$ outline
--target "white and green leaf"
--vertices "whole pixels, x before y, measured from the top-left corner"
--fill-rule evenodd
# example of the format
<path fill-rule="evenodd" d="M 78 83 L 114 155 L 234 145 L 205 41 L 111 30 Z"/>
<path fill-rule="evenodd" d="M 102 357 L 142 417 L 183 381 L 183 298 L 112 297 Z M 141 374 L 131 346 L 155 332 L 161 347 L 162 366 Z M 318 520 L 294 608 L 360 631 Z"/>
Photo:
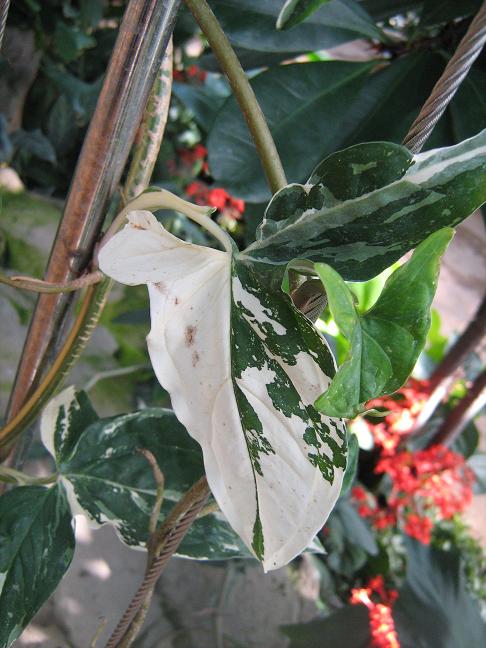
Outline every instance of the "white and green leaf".
<path fill-rule="evenodd" d="M 355 304 L 352 293 L 338 273 L 328 265 L 316 263 L 315 268 L 325 287 L 331 312 L 340 330 L 350 343 L 349 352 L 327 390 L 316 402 L 316 407 L 327 415 L 353 418 L 363 411 L 365 402 L 373 398 L 396 391 L 406 380 L 412 371 L 425 344 L 430 324 L 430 308 L 436 289 L 440 260 L 453 235 L 451 228 L 444 228 L 431 235 L 417 247 L 409 261 L 395 271 L 387 280 L 380 296 L 372 308 L 364 314 L 360 314 Z"/>
<path fill-rule="evenodd" d="M 413 156 L 402 146 L 384 142 L 360 144 L 330 155 L 315 170 L 306 185 L 292 184 L 277 193 L 269 204 L 257 240 L 246 249 L 245 253 L 252 261 L 259 262 L 262 272 L 267 268 L 282 277 L 288 262 L 295 258 L 328 264 L 347 281 L 363 281 L 377 275 L 439 228 L 455 226 L 486 201 L 486 129 L 479 134 L 452 147 L 430 151 Z"/>
<path fill-rule="evenodd" d="M 156 486 L 151 468 L 139 450 L 146 449 L 152 453 L 164 475 L 165 488 L 160 522 L 191 485 L 205 473 L 200 446 L 188 435 L 171 410 L 160 408 L 151 408 L 105 419 L 98 419 L 85 394 L 70 387 L 51 400 L 44 412 L 41 422 L 42 440 L 56 459 L 59 479 L 66 489 L 73 514 L 83 514 L 94 527 L 107 523 L 114 526 L 121 540 L 131 547 L 144 549 L 147 541 L 149 522 L 156 495 Z M 220 512 L 215 512 L 196 520 L 189 530 L 177 552 L 179 556 L 200 560 L 222 560 L 232 558 L 250 558 L 251 554 Z M 308 550 L 315 552 L 324 551 L 315 540 Z M 74 443 L 68 445 L 65 441 L 75 439 Z M 87 425 L 81 429 L 83 418 Z"/>
<path fill-rule="evenodd" d="M 15 488 L 0 497 L 0 648 L 8 648 L 16 640 L 35 614 L 55 589 L 70 565 L 74 551 L 74 537 L 71 512 L 62 485 L 56 485 L 50 489 L 40 486 L 25 486 Z"/>
<path fill-rule="evenodd" d="M 151 330 L 147 339 L 151 360 L 160 383 L 169 391 L 176 416 L 202 448 L 206 473 L 212 491 L 223 513 L 249 549 L 262 561 L 265 569 L 274 569 L 285 564 L 304 549 L 324 523 L 339 494 L 346 462 L 346 436 L 342 420 L 320 416 L 312 404 L 328 386 L 335 370 L 333 358 L 325 342 L 305 317 L 294 308 L 289 298 L 282 293 L 268 293 L 253 269 L 227 248 L 225 252 L 185 243 L 168 233 L 149 212 L 131 212 L 127 227 L 104 246 L 99 256 L 101 270 L 116 280 L 131 285 L 147 282 L 151 303 Z"/>

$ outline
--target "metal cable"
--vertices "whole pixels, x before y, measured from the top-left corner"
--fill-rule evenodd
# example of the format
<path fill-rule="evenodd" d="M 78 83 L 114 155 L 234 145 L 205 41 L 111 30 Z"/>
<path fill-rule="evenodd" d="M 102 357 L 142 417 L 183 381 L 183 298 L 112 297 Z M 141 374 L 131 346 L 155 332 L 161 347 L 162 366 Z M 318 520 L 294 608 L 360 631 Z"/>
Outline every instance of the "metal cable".
<path fill-rule="evenodd" d="M 10 3 L 10 0 L 0 0 L 0 49 L 1 51 L 6 24 Z"/>
<path fill-rule="evenodd" d="M 143 581 L 109 639 L 105 648 L 116 648 L 124 636 L 128 628 L 147 596 L 155 585 L 164 567 L 178 548 L 185 535 L 203 507 L 209 495 L 209 490 L 207 486 L 201 493 L 198 498 L 179 519 L 177 523 L 168 531 L 161 553 L 154 559 L 147 571 Z"/>
<path fill-rule="evenodd" d="M 410 128 L 408 133 L 403 141 L 403 145 L 414 153 L 419 152 L 462 82 L 468 73 L 472 65 L 480 53 L 486 41 L 486 0 L 485 0 L 470 25 L 454 54 L 447 65 L 417 117 Z"/>

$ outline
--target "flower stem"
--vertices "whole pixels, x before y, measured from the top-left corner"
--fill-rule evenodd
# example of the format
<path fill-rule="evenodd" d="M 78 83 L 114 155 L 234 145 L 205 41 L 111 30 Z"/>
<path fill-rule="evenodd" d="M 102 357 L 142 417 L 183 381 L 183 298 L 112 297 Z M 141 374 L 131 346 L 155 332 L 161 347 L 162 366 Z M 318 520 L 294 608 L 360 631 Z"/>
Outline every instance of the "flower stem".
<path fill-rule="evenodd" d="M 223 70 L 227 77 L 235 97 L 241 109 L 253 139 L 265 173 L 270 188 L 273 194 L 286 185 L 287 181 L 274 141 L 253 90 L 241 65 L 228 39 L 221 28 L 216 17 L 205 0 L 186 0 L 186 4 L 194 16 L 209 43 Z"/>

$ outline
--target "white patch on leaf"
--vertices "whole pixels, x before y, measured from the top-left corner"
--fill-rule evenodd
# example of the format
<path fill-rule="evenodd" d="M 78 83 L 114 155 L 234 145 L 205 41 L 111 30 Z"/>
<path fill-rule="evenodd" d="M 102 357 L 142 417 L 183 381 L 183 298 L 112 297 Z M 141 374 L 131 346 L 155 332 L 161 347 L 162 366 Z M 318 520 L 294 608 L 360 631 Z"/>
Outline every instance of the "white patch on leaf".
<path fill-rule="evenodd" d="M 264 568 L 268 570 L 283 566 L 304 549 L 324 523 L 339 494 L 343 473 L 343 468 L 335 468 L 333 484 L 324 479 L 319 469 L 310 462 L 308 453 L 315 451 L 302 439 L 309 424 L 305 409 L 327 386 L 329 381 L 310 354 L 298 354 L 296 367 L 290 366 L 267 351 L 268 362 L 260 369 L 253 365 L 243 369 L 239 378 L 233 379 L 232 359 L 246 350 L 246 339 L 231 340 L 231 310 L 238 302 L 252 315 L 239 311 L 254 331 L 264 340 L 267 326 L 285 341 L 286 328 L 263 306 L 257 296 L 245 290 L 237 277 L 231 281 L 232 254 L 183 242 L 166 231 L 149 211 L 129 215 L 129 224 L 103 247 L 99 255 L 100 269 L 116 280 L 131 285 L 147 283 L 150 297 L 151 327 L 147 342 L 152 363 L 159 382 L 170 393 L 174 412 L 193 438 L 202 445 L 206 473 L 210 487 L 223 513 L 251 551 L 258 508 L 264 539 Z M 274 405 L 266 387 L 275 383 L 277 375 L 270 365 L 275 359 L 287 374 L 301 396 L 302 418 L 294 414 L 287 416 Z M 238 387 L 243 392 L 263 430 L 244 429 L 235 392 Z M 266 445 L 256 458 L 261 466 L 261 475 L 252 463 L 248 442 Z M 253 355 L 248 361 L 258 361 Z"/>

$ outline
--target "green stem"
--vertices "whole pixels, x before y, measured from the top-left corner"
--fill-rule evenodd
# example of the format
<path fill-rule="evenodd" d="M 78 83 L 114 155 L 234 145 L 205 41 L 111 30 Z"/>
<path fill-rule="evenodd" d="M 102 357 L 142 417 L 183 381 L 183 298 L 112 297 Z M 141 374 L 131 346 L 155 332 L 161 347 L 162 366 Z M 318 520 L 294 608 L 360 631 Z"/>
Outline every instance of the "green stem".
<path fill-rule="evenodd" d="M 288 183 L 273 139 L 262 111 L 245 73 L 229 41 L 220 26 L 215 15 L 205 0 L 186 0 L 186 4 L 194 16 L 209 43 L 223 70 L 227 77 L 235 97 L 241 109 L 253 139 L 272 193 L 276 192 Z"/>
<path fill-rule="evenodd" d="M 0 466 L 0 481 L 6 483 L 15 484 L 20 486 L 29 485 L 46 485 L 54 483 L 57 479 L 57 474 L 54 474 L 43 477 L 33 477 L 15 469 L 5 466 Z"/>

